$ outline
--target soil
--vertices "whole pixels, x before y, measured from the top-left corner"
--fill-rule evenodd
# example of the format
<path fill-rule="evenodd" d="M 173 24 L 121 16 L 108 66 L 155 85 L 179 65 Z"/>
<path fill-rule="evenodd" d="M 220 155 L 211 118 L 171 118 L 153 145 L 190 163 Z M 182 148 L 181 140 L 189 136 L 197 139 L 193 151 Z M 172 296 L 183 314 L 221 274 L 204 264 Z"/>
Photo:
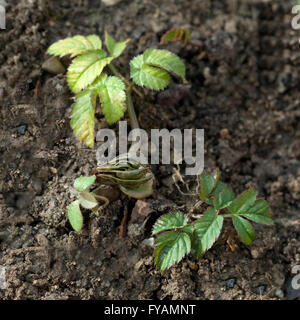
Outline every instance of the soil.
<path fill-rule="evenodd" d="M 0 30 L 0 169 L 0 265 L 6 266 L 6 290 L 0 290 L 0 299 L 269 299 L 299 299 L 300 293 L 291 289 L 292 267 L 300 263 L 300 76 L 299 32 L 291 29 L 291 11 L 294 1 L 256 0 L 249 1 L 191 0 L 122 0 L 111 6 L 97 0 L 49 1 L 27 0 L 8 1 L 6 18 L 7 30 Z M 198 198 L 181 195 L 172 181 L 172 166 L 159 165 L 151 167 L 157 177 L 155 193 L 150 198 L 137 202 L 123 197 L 113 202 L 99 217 L 85 214 L 85 228 L 81 234 L 74 233 L 66 218 L 67 207 L 73 198 L 69 188 L 77 176 L 90 174 L 96 165 L 95 149 L 86 149 L 75 140 L 69 125 L 69 119 L 72 97 L 63 74 L 53 75 L 40 68 L 48 57 L 45 52 L 48 46 L 59 39 L 75 35 L 104 34 L 105 29 L 119 40 L 132 38 L 130 46 L 117 64 L 126 73 L 129 59 L 150 47 L 163 48 L 159 43 L 161 35 L 175 26 L 188 27 L 199 46 L 168 45 L 163 47 L 179 55 L 186 63 L 189 86 L 178 95 L 179 85 L 174 81 L 165 95 L 145 91 L 145 100 L 134 97 L 143 129 L 160 128 L 205 128 L 205 170 L 210 172 L 217 168 L 221 170 L 223 179 L 238 193 L 253 185 L 270 203 L 275 223 L 274 227 L 255 225 L 257 239 L 250 248 L 242 244 L 235 234 L 230 223 L 226 224 L 226 231 L 210 251 L 200 260 L 189 257 L 162 274 L 155 268 L 151 241 L 143 241 L 151 237 L 151 226 L 160 215 L 176 209 L 189 214 Z M 129 216 L 125 238 L 120 239 L 119 230 L 125 210 Z M 102 114 L 98 113 L 98 128 L 107 127 Z M 184 177 L 192 190 L 195 185 L 195 177 Z"/>

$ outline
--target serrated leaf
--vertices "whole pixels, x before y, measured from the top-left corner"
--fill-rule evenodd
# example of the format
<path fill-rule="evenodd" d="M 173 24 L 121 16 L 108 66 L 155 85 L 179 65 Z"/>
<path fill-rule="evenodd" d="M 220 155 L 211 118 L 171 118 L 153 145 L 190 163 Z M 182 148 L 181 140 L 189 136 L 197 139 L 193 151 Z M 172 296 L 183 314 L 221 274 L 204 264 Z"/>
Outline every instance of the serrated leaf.
<path fill-rule="evenodd" d="M 163 69 L 180 77 L 184 81 L 182 82 L 186 82 L 185 75 L 185 66 L 184 64 L 177 55 L 167 50 L 153 49 L 148 49 L 143 53 L 144 58 L 144 62 L 148 65 L 154 66 Z"/>
<path fill-rule="evenodd" d="M 227 185 L 221 181 L 218 181 L 212 193 L 213 197 L 217 197 L 219 194 L 219 193 L 223 191 L 223 189 L 227 187 Z"/>
<path fill-rule="evenodd" d="M 100 75 L 106 65 L 110 63 L 114 58 L 112 57 L 106 57 L 106 53 L 100 49 L 96 51 L 92 51 L 84 54 L 74 59 L 68 70 L 67 76 L 67 80 L 70 88 L 74 93 L 77 93 L 88 86 L 93 83 L 96 78 Z"/>
<path fill-rule="evenodd" d="M 95 93 L 91 90 L 85 90 L 77 95 L 75 102 L 72 107 L 71 120 L 70 124 L 75 134 L 79 141 L 83 142 L 87 146 L 92 148 L 94 145 L 94 134 L 95 118 L 94 118 L 96 102 L 96 97 Z"/>
<path fill-rule="evenodd" d="M 250 245 L 255 239 L 256 238 L 256 234 L 254 229 L 250 222 L 240 216 L 234 215 L 232 215 L 232 218 L 234 226 L 237 232 L 241 239 L 246 245 Z"/>
<path fill-rule="evenodd" d="M 91 209 L 95 208 L 98 204 L 98 203 L 95 197 L 92 193 L 88 192 L 80 192 L 79 194 L 79 198 L 80 204 L 81 206 L 87 209 Z"/>
<path fill-rule="evenodd" d="M 191 242 L 190 238 L 188 234 L 180 231 L 171 231 L 163 233 L 159 236 L 155 242 L 156 248 L 154 252 L 155 258 L 155 262 L 157 266 L 160 270 L 164 270 L 170 268 L 174 264 L 180 261 L 184 256 L 190 252 L 191 248 Z"/>
<path fill-rule="evenodd" d="M 214 205 L 216 208 L 217 209 L 222 209 L 229 206 L 235 196 L 233 191 L 226 187 L 219 193 L 218 194 L 214 200 Z"/>
<path fill-rule="evenodd" d="M 166 214 L 160 217 L 156 222 L 153 228 L 152 234 L 154 235 L 163 231 L 164 231 L 177 228 L 181 228 L 187 225 L 188 220 L 187 216 L 180 212 L 171 212 L 173 213 Z"/>
<path fill-rule="evenodd" d="M 83 176 L 75 179 L 74 183 L 74 187 L 77 191 L 82 192 L 88 191 L 89 187 L 95 182 L 96 178 L 96 176 L 94 175 L 92 176 Z"/>
<path fill-rule="evenodd" d="M 153 192 L 153 179 L 150 180 L 133 188 L 128 186 L 122 185 L 119 186 L 121 191 L 128 196 L 137 199 L 143 199 L 149 197 Z"/>
<path fill-rule="evenodd" d="M 161 39 L 161 44 L 166 44 L 170 42 L 173 42 L 180 41 L 184 44 L 187 44 L 191 39 L 191 33 L 188 29 L 182 28 L 173 28 L 164 34 Z"/>
<path fill-rule="evenodd" d="M 244 192 L 231 202 L 231 203 L 228 207 L 229 211 L 233 214 L 238 214 L 245 213 L 248 208 L 254 203 L 256 199 L 257 193 L 253 188 L 250 188 L 250 189 Z"/>
<path fill-rule="evenodd" d="M 128 39 L 122 42 L 118 42 L 106 32 L 105 35 L 105 40 L 106 46 L 111 56 L 116 57 L 120 56 L 125 49 L 130 39 Z"/>
<path fill-rule="evenodd" d="M 169 83 L 170 79 L 170 75 L 166 71 L 156 68 L 149 66 L 145 64 L 143 55 L 139 55 L 133 59 L 130 63 L 130 75 L 134 82 L 139 85 L 143 87 L 144 86 L 151 89 L 157 90 L 161 90 L 165 88 Z"/>
<path fill-rule="evenodd" d="M 263 199 L 257 199 L 253 205 L 247 209 L 247 211 L 243 214 L 242 215 L 248 219 L 258 223 L 269 225 L 273 225 L 274 223 L 271 216 L 269 209 L 269 205 L 267 201 Z"/>
<path fill-rule="evenodd" d="M 79 200 L 75 200 L 77 201 L 72 202 L 69 207 L 68 210 L 68 218 L 70 223 L 72 227 L 75 231 L 80 232 L 82 228 L 83 224 L 83 219 L 79 205 Z"/>
<path fill-rule="evenodd" d="M 79 35 L 72 37 L 57 41 L 48 48 L 47 53 L 50 54 L 62 57 L 66 55 L 70 55 L 72 57 L 85 53 L 92 50 L 97 50 L 101 49 L 102 45 L 100 38 L 96 35 L 91 35 L 86 37 Z"/>
<path fill-rule="evenodd" d="M 212 176 L 208 174 L 202 174 L 201 177 L 201 186 L 200 195 L 200 199 L 203 200 L 211 193 L 213 189 L 215 184 L 215 180 L 214 180 L 213 176 Z"/>
<path fill-rule="evenodd" d="M 107 122 L 111 124 L 115 123 L 123 117 L 126 110 L 126 101 L 125 86 L 123 82 L 120 78 L 113 76 L 108 76 L 103 74 L 99 78 L 94 85 L 100 97 L 101 104 L 102 106 L 102 110 Z"/>
<path fill-rule="evenodd" d="M 194 226 L 195 230 L 194 233 L 193 246 L 194 246 L 198 256 L 202 256 L 204 252 L 211 248 L 214 243 L 218 238 L 222 229 L 223 223 L 224 218 L 217 214 L 217 210 L 215 208 L 209 207 L 206 211 L 202 218 L 196 221 Z"/>

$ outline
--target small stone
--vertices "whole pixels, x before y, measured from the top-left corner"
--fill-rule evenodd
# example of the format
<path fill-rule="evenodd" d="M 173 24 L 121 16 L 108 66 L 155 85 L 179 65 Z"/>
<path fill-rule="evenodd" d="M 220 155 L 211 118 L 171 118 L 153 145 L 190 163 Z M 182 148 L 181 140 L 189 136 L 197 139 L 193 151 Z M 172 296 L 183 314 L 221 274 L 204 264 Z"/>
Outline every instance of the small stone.
<path fill-rule="evenodd" d="M 17 133 L 20 135 L 24 135 L 27 129 L 27 125 L 22 125 L 18 127 L 17 128 Z"/>
<path fill-rule="evenodd" d="M 282 290 L 280 289 L 276 289 L 275 294 L 276 296 L 282 299 L 283 297 L 284 299 L 284 294 Z"/>
<path fill-rule="evenodd" d="M 236 282 L 236 278 L 231 278 L 227 280 L 226 281 L 226 287 L 229 288 L 234 288 L 234 286 Z"/>
<path fill-rule="evenodd" d="M 102 0 L 102 2 L 105 6 L 110 7 L 108 6 L 113 6 L 119 3 L 121 0 Z"/>
<path fill-rule="evenodd" d="M 42 69 L 50 73 L 55 74 L 65 73 L 66 69 L 65 68 L 57 57 L 53 56 L 46 60 L 42 65 Z"/>
<path fill-rule="evenodd" d="M 154 245 L 154 238 L 152 237 L 144 240 L 143 240 L 141 244 L 147 246 L 153 247 Z"/>
<path fill-rule="evenodd" d="M 267 286 L 265 285 L 261 285 L 256 288 L 256 293 L 260 295 L 264 295 L 263 294 L 265 291 Z"/>

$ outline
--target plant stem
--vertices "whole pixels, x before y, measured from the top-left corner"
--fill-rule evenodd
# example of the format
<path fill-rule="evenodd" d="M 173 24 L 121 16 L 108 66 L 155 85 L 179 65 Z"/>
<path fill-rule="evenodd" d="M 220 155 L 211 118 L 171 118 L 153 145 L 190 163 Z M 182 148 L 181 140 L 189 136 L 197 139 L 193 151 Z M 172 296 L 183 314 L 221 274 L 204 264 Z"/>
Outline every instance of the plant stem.
<path fill-rule="evenodd" d="M 132 88 L 132 86 L 129 86 L 126 93 L 127 101 L 128 113 L 130 121 L 131 128 L 134 129 L 139 129 L 139 124 L 135 111 L 134 106 L 132 100 L 131 92 Z"/>

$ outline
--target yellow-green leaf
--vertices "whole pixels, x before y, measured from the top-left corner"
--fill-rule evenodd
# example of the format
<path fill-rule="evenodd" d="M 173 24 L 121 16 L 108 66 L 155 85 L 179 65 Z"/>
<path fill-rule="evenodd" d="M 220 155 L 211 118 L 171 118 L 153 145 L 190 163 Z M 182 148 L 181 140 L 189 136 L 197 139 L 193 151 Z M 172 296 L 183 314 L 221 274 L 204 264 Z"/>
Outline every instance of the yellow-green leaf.
<path fill-rule="evenodd" d="M 91 90 L 85 90 L 77 95 L 76 100 L 72 107 L 71 120 L 71 126 L 75 134 L 79 141 L 83 142 L 87 146 L 92 148 L 94 145 L 94 129 L 95 117 L 94 119 L 96 100 L 96 94 Z"/>
<path fill-rule="evenodd" d="M 73 63 L 69 67 L 67 75 L 67 79 L 70 89 L 75 93 L 77 93 L 88 86 L 93 83 L 96 78 L 100 75 L 106 65 L 110 63 L 113 59 L 113 57 L 106 57 L 106 53 L 100 49 L 96 51 L 92 51 L 82 55 L 74 59 Z"/>
<path fill-rule="evenodd" d="M 135 83 L 141 86 L 144 86 L 151 89 L 157 90 L 161 90 L 165 88 L 169 84 L 170 80 L 170 75 L 164 70 L 157 68 L 152 67 L 146 64 L 144 60 L 144 55 L 139 55 L 133 59 L 130 63 L 130 73 L 131 77 Z"/>
<path fill-rule="evenodd" d="M 74 183 L 74 187 L 77 191 L 82 192 L 87 191 L 91 185 L 95 182 L 96 178 L 96 176 L 94 175 L 92 176 L 82 176 L 78 178 L 75 179 Z"/>
<path fill-rule="evenodd" d="M 75 231 L 80 232 L 82 228 L 83 224 L 83 219 L 79 205 L 79 200 L 75 200 L 77 201 L 72 202 L 68 209 L 68 218 L 70 223 L 72 227 Z"/>
<path fill-rule="evenodd" d="M 104 74 L 99 77 L 99 79 L 93 84 L 100 98 L 103 113 L 108 123 L 112 124 L 116 122 L 122 118 L 126 109 L 126 101 L 125 86 L 123 82 L 120 78 L 113 76 L 108 76 Z"/>
<path fill-rule="evenodd" d="M 105 40 L 106 46 L 110 55 L 116 58 L 116 57 L 120 56 L 125 49 L 130 39 L 128 39 L 122 42 L 118 42 L 106 32 L 105 35 Z"/>
<path fill-rule="evenodd" d="M 79 35 L 72 37 L 57 41 L 48 48 L 47 53 L 58 56 L 62 57 L 66 55 L 71 55 L 69 56 L 74 57 L 80 54 L 87 53 L 88 51 L 101 49 L 102 45 L 100 38 L 96 35 L 91 35 L 86 37 Z"/>
<path fill-rule="evenodd" d="M 178 56 L 171 52 L 167 50 L 151 49 L 147 49 L 143 55 L 144 57 L 144 62 L 148 65 L 154 66 L 160 68 L 161 68 L 178 76 L 182 78 L 183 82 L 186 82 L 185 75 L 185 66 Z"/>

